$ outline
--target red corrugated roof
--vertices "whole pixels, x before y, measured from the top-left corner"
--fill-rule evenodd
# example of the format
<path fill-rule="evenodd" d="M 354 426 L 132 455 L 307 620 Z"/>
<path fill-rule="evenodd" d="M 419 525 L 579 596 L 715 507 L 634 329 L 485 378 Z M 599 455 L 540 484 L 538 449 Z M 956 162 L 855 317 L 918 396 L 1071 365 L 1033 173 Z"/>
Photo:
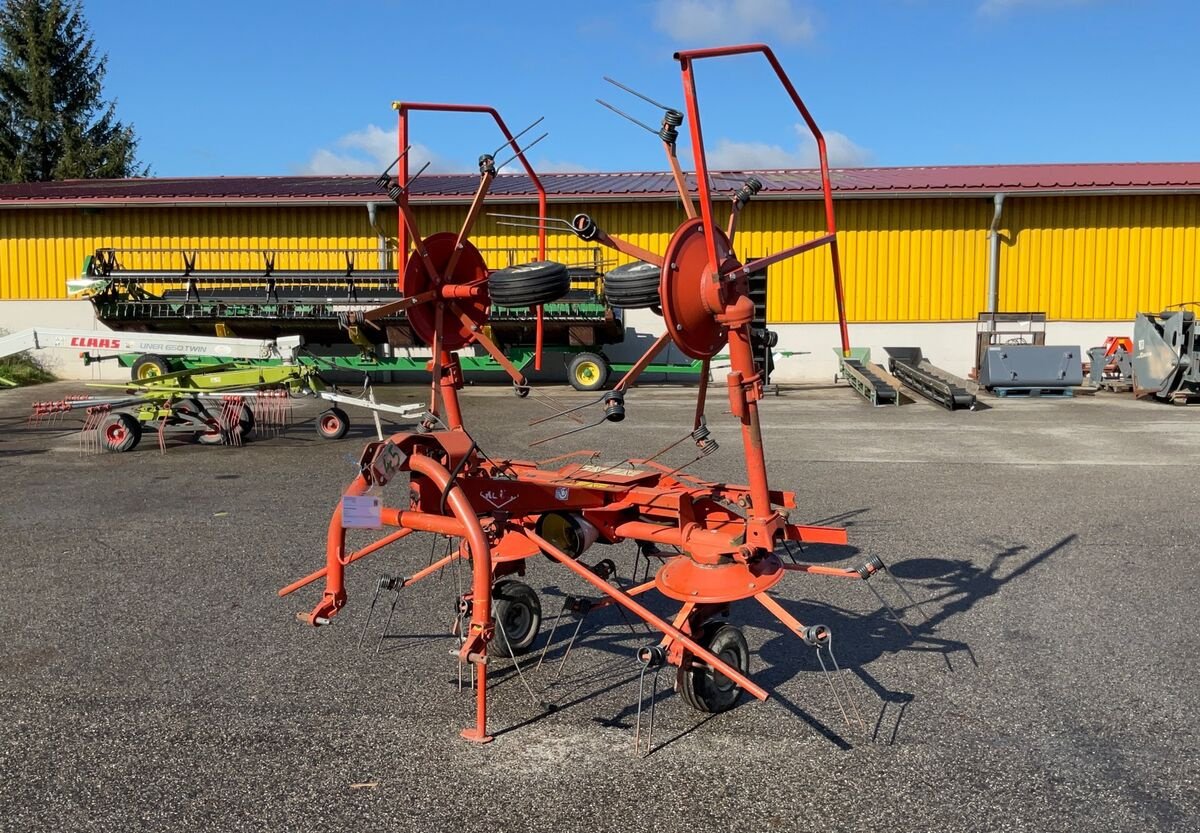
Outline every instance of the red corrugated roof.
<path fill-rule="evenodd" d="M 831 171 L 835 190 L 841 196 L 892 195 L 966 195 L 1002 192 L 1049 193 L 1087 191 L 1200 191 L 1200 162 L 1173 163 L 1047 164 L 1018 165 L 846 168 Z M 372 176 L 266 176 L 237 177 L 88 180 L 0 185 L 0 206 L 67 204 L 253 203 L 258 202 L 320 203 L 357 203 L 385 199 Z M 547 173 L 540 177 L 550 197 L 556 201 L 637 198 L 674 198 L 674 184 L 669 173 L 621 173 Z M 716 189 L 732 191 L 751 172 L 763 182 L 763 197 L 804 197 L 819 194 L 820 182 L 816 170 L 770 170 L 766 171 L 713 173 Z M 417 201 L 467 202 L 477 189 L 478 175 L 439 174 L 419 176 L 411 189 Z M 535 193 L 526 174 L 507 174 L 497 177 L 490 191 L 494 197 L 526 202 Z"/>

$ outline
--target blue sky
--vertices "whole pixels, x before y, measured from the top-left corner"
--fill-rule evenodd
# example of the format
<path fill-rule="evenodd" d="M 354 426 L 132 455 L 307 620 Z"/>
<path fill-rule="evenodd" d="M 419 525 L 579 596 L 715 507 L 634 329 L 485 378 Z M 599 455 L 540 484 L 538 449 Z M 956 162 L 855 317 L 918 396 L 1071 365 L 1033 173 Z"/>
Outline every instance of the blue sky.
<path fill-rule="evenodd" d="M 440 2 L 393 0 L 204 0 L 85 0 L 85 14 L 109 62 L 105 90 L 141 137 L 140 153 L 156 176 L 374 172 L 394 156 L 394 99 L 494 104 L 515 129 L 544 114 L 550 135 L 530 153 L 539 170 L 663 170 L 664 160 L 657 140 L 594 103 L 599 96 L 653 124 L 656 112 L 601 80 L 607 74 L 669 104 L 683 104 L 675 49 L 762 40 L 773 46 L 829 140 L 834 164 L 908 165 L 1093 161 L 1195 161 L 1200 133 L 1200 2 L 1151 0 L 648 0 L 644 2 Z M 797 128 L 799 120 L 761 57 L 702 61 L 697 71 L 705 136 L 714 167 L 791 167 L 812 164 L 812 146 Z M 432 161 L 431 171 L 468 170 L 477 156 L 499 144 L 498 134 L 485 118 L 420 114 L 413 119 L 414 154 Z"/>

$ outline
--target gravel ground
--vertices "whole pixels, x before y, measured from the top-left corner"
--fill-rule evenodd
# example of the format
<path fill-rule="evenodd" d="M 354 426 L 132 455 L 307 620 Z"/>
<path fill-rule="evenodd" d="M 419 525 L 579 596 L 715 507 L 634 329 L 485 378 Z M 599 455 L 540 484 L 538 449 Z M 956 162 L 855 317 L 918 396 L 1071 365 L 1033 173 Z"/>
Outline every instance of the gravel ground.
<path fill-rule="evenodd" d="M 1195 723 L 1200 650 L 1185 626 L 1196 611 L 1200 412 L 1103 395 L 1065 400 L 989 400 L 990 409 L 952 414 L 923 402 L 873 411 L 845 389 L 792 390 L 763 404 L 771 484 L 798 492 L 797 520 L 848 526 L 853 548 L 811 548 L 814 562 L 854 565 L 880 555 L 923 603 L 929 622 L 907 609 L 908 635 L 863 584 L 790 575 L 775 594 L 799 619 L 832 627 L 839 662 L 867 726 L 847 725 L 811 652 L 755 606 L 734 606 L 752 647 L 751 671 L 773 696 L 712 717 L 698 714 L 662 686 L 652 755 L 631 753 L 639 680 L 631 654 L 650 637 L 631 633 L 611 609 L 593 615 L 557 679 L 553 665 L 524 673 L 552 713 L 534 704 L 509 660 L 495 661 L 491 745 L 479 748 L 457 738 L 473 718 L 471 694 L 458 688 L 448 632 L 455 574 L 406 590 L 378 653 L 379 615 L 356 650 L 375 580 L 382 573 L 410 573 L 429 558 L 430 540 L 416 536 L 350 568 L 350 604 L 330 628 L 304 628 L 292 615 L 314 604 L 315 588 L 279 600 L 278 587 L 321 566 L 325 524 L 370 431 L 362 419 L 343 442 L 321 442 L 311 428 L 316 407 L 304 402 L 290 431 L 231 449 L 172 443 L 162 455 L 152 441 L 126 455 L 80 455 L 75 423 L 26 427 L 27 403 L 79 391 L 59 384 L 0 393 L 1 551 L 6 591 L 0 603 L 0 828 L 6 831 L 187 830 L 767 830 L 1194 831 L 1200 827 L 1200 750 Z M 588 446 L 613 459 L 658 449 L 687 432 L 694 393 L 678 388 L 640 388 L 628 398 L 629 420 L 529 450 L 528 442 L 549 432 L 526 424 L 544 409 L 498 389 L 471 388 L 463 396 L 468 423 L 489 455 L 540 457 Z M 723 449 L 691 467 L 698 476 L 744 481 L 738 434 L 714 395 L 710 421 Z M 536 558 L 528 573 L 551 619 L 565 593 L 585 593 L 573 575 Z M 629 544 L 606 551 L 629 575 L 635 551 Z M 418 388 L 384 390 L 388 401 L 412 401 Z M 582 403 L 581 394 L 554 390 L 559 401 Z M 567 635 L 560 628 L 550 657 L 560 655 Z M 896 602 L 897 590 L 876 579 L 874 585 Z M 687 461 L 682 446 L 666 458 Z"/>

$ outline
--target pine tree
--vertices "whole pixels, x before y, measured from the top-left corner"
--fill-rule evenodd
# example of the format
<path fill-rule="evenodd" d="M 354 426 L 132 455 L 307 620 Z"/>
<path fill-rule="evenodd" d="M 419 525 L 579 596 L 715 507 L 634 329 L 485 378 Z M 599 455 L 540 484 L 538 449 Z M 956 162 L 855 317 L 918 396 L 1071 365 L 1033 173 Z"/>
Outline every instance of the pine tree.
<path fill-rule="evenodd" d="M 136 160 L 137 141 L 132 128 L 116 119 L 115 103 L 102 98 L 102 84 L 106 69 L 106 56 L 98 55 L 78 0 L 4 0 L 0 10 L 0 180 L 9 182 L 144 176 L 149 171 Z"/>

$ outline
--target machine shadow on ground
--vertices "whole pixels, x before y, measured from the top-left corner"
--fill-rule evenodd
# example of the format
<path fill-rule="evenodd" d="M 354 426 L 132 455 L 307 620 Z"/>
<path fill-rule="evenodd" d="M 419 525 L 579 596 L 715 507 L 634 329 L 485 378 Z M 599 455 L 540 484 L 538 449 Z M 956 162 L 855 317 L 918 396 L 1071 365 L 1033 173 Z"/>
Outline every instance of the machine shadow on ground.
<path fill-rule="evenodd" d="M 963 614 L 1075 542 L 1078 536 L 1071 533 L 1043 551 L 1030 554 L 1026 545 L 1005 545 L 981 568 L 968 560 L 918 556 L 889 566 L 889 571 L 914 595 L 912 603 L 894 587 L 880 587 L 891 607 L 878 602 L 864 612 L 825 602 L 780 600 L 801 622 L 825 625 L 835 636 L 836 666 L 825 652 L 821 657 L 755 603 L 738 603 L 738 624 L 772 633 L 756 650 L 757 662 L 750 667 L 754 677 L 783 708 L 837 748 L 850 749 L 860 740 L 895 744 L 908 706 L 916 695 L 893 689 L 870 672 L 869 666 L 884 655 L 909 651 L 935 653 L 943 658 L 948 673 L 957 670 L 952 657 L 962 653 L 973 667 L 978 664 L 968 643 L 935 635 L 939 625 Z M 527 685 L 545 710 L 523 721 L 496 731 L 497 735 L 511 732 L 639 681 L 642 667 L 633 659 L 638 648 L 658 642 L 656 633 L 622 618 L 615 608 L 604 608 L 587 616 L 573 645 L 569 644 L 578 619 L 567 616 L 552 636 L 544 622 L 543 633 L 529 655 L 517 657 L 522 671 L 501 651 L 492 674 L 492 685 Z M 827 722 L 782 693 L 796 677 L 811 674 L 825 693 L 822 709 L 834 717 Z M 639 706 L 636 700 L 609 716 L 592 718 L 605 727 L 632 730 Z M 845 559 L 848 547 L 806 547 L 804 558 L 811 563 Z M 656 752 L 701 728 L 717 715 L 698 715 L 698 720 L 655 745 Z M 581 647 L 607 656 L 584 670 L 569 670 Z M 656 704 L 671 694 L 674 679 L 663 680 L 652 696 Z M 415 635 L 405 639 L 408 646 L 439 638 L 433 635 Z M 667 599 L 651 606 L 660 614 L 671 614 Z M 564 597 L 561 590 L 547 589 L 542 596 L 547 600 Z M 557 605 L 549 603 L 543 613 L 550 622 L 557 613 Z M 845 521 L 867 510 L 852 510 L 837 517 Z M 537 674 L 532 672 L 543 649 L 546 659 Z M 643 696 L 642 710 L 647 713 L 652 701 Z M 888 578 L 878 575 L 872 580 L 882 584 Z M 867 600 L 878 600 L 864 588 Z"/>

